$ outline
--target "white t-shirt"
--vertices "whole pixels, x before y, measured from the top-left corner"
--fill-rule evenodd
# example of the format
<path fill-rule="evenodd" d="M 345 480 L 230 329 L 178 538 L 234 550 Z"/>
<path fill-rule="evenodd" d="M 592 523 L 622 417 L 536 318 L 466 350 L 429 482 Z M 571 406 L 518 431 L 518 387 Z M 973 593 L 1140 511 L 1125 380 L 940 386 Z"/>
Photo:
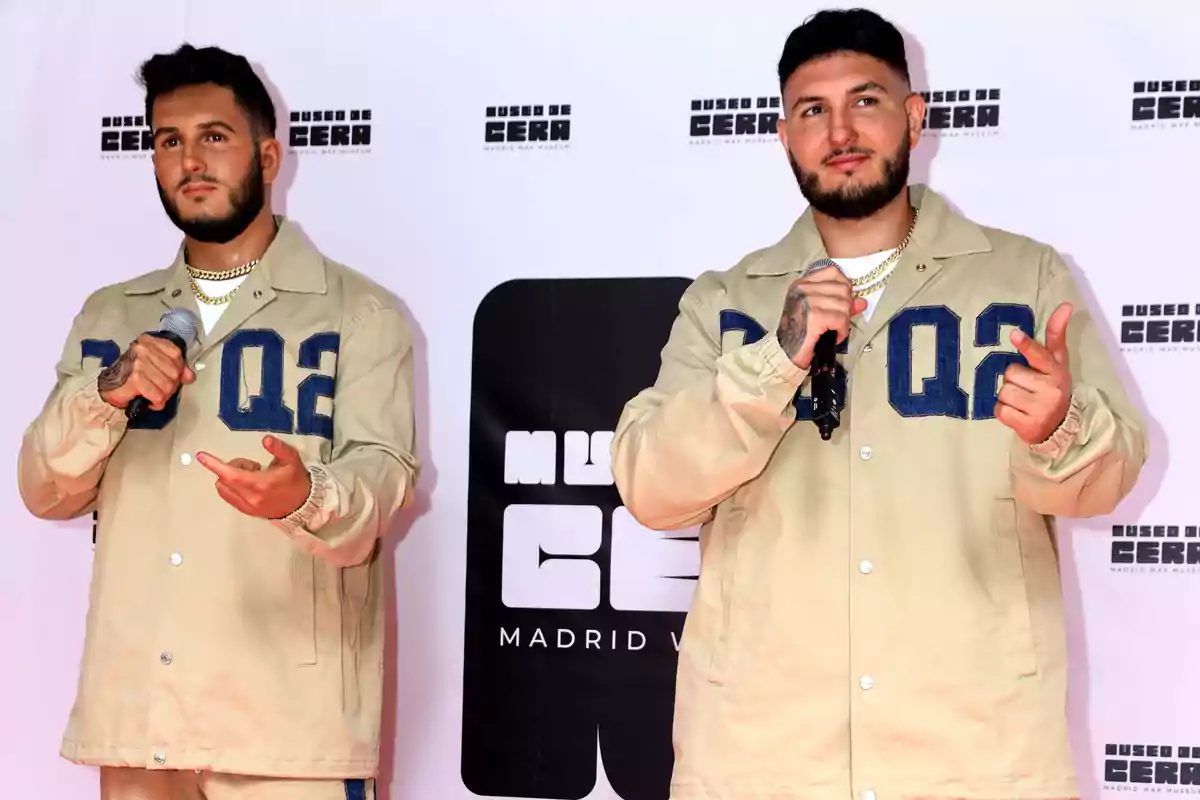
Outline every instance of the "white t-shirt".
<path fill-rule="evenodd" d="M 202 292 L 211 297 L 215 298 L 220 297 L 232 291 L 244 281 L 249 276 L 244 275 L 229 279 L 218 281 L 196 279 L 196 283 Z M 202 322 L 206 333 L 211 332 L 217 321 L 229 304 L 228 302 L 217 305 L 207 303 L 197 298 Z"/>
<path fill-rule="evenodd" d="M 833 259 L 849 279 L 858 279 L 872 272 L 885 260 L 893 255 L 896 249 L 895 248 L 864 256 L 851 258 L 837 258 Z M 886 287 L 862 298 L 868 302 L 868 306 L 861 315 L 864 320 L 869 319 Z M 884 273 L 875 277 L 869 284 L 872 285 L 885 278 L 894 270 L 896 264 L 892 264 Z M 866 289 L 865 285 L 855 289 Z"/>

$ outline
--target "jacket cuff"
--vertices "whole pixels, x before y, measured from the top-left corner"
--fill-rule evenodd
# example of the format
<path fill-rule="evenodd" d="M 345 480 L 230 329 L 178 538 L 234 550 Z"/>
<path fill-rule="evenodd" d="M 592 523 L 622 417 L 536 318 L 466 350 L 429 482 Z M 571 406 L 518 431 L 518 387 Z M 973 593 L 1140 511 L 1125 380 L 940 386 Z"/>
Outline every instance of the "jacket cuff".
<path fill-rule="evenodd" d="M 128 419 L 124 410 L 111 405 L 100 396 L 97 379 L 91 379 L 84 385 L 77 396 L 83 405 L 85 418 L 91 423 L 101 427 L 118 428 L 123 428 L 127 427 Z"/>
<path fill-rule="evenodd" d="M 271 520 L 274 525 L 290 535 L 301 532 L 315 533 L 329 518 L 328 508 L 336 503 L 336 486 L 326 470 L 319 464 L 314 463 L 306 465 L 310 478 L 310 488 L 308 496 L 303 504 L 290 514 L 283 518 Z"/>
<path fill-rule="evenodd" d="M 1076 442 L 1082 425 L 1082 410 L 1077 393 L 1073 392 L 1066 416 L 1052 435 L 1043 442 L 1028 446 L 1032 452 L 1046 457 L 1052 460 L 1059 458 Z"/>
<path fill-rule="evenodd" d="M 758 349 L 757 355 L 763 358 L 769 374 L 794 387 L 799 387 L 806 380 L 808 373 L 797 366 L 782 348 L 776 335 L 772 332 L 765 335 L 763 339 L 751 346 Z"/>

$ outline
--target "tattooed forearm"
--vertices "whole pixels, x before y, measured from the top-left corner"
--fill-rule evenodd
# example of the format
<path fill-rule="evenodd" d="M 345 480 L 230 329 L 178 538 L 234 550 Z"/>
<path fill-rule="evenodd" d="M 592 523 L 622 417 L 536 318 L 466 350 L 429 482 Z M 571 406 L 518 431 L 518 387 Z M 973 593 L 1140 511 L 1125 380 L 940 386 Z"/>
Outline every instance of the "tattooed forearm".
<path fill-rule="evenodd" d="M 807 332 L 807 319 L 809 312 L 809 304 L 803 289 L 799 287 L 793 287 L 787 293 L 779 327 L 776 334 L 781 346 L 790 358 L 794 358 L 799 351 L 805 339 Z"/>
<path fill-rule="evenodd" d="M 132 371 L 135 356 L 133 350 L 129 348 L 113 364 L 103 370 L 98 377 L 98 388 L 100 392 L 107 392 L 119 388 L 127 381 Z"/>

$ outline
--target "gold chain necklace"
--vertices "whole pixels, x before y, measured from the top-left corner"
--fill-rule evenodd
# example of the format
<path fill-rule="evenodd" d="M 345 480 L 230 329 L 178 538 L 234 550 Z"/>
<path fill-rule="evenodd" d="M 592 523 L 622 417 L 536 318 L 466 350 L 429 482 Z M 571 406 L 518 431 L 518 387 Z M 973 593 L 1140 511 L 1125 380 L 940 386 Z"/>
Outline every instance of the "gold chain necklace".
<path fill-rule="evenodd" d="M 863 297 L 867 295 L 876 293 L 884 288 L 890 279 L 891 273 L 886 274 L 880 281 L 876 279 L 890 266 L 898 261 L 909 243 L 916 226 L 920 209 L 915 209 L 914 218 L 906 235 L 895 251 L 876 268 L 866 275 L 851 281 L 853 287 L 867 286 L 863 288 L 858 288 L 853 292 L 854 297 Z"/>
<path fill-rule="evenodd" d="M 234 296 L 240 287 L 240 285 L 224 295 L 213 297 L 204 292 L 198 284 L 196 280 L 222 281 L 248 275 L 261 259 L 256 259 L 240 266 L 227 270 L 218 272 L 201 270 L 188 265 L 187 270 L 191 287 L 198 300 L 208 305 L 221 305 L 229 302 Z"/>

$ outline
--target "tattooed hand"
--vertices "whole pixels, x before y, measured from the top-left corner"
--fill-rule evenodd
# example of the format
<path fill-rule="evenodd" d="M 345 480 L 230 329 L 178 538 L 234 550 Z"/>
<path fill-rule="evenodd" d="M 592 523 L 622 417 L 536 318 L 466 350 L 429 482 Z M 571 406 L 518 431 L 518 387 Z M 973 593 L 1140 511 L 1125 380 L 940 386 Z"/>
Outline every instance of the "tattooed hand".
<path fill-rule="evenodd" d="M 134 341 L 130 346 L 115 362 L 100 373 L 97 380 L 99 394 L 104 401 L 117 408 L 125 408 L 135 397 L 142 396 L 149 401 L 151 410 L 161 410 L 182 384 L 189 384 L 195 380 L 195 374 L 184 362 L 183 355 L 175 345 L 161 338 L 145 334 Z"/>
<path fill-rule="evenodd" d="M 783 349 L 798 367 L 808 370 L 817 339 L 828 330 L 837 330 L 839 343 L 850 335 L 850 318 L 865 310 L 868 301 L 853 297 L 851 283 L 836 267 L 825 267 L 795 280 L 788 289 L 780 322 L 776 335 Z"/>

